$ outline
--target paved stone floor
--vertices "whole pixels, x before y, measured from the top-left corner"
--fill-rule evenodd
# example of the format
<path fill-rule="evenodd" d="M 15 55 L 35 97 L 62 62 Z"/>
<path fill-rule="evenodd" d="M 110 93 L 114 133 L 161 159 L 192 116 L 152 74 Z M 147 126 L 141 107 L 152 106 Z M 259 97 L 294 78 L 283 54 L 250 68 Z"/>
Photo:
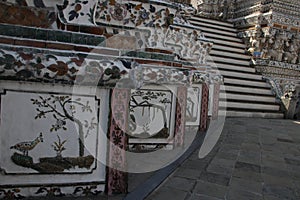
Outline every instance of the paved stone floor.
<path fill-rule="evenodd" d="M 150 200 L 164 200 L 168 199 L 177 200 L 219 200 L 223 199 L 230 200 L 300 200 L 300 123 L 289 120 L 251 119 L 227 118 L 221 136 L 216 146 L 210 154 L 203 159 L 198 159 L 198 149 L 183 163 L 153 192 L 145 199 Z M 142 183 L 145 179 L 149 178 L 149 174 L 139 174 L 130 178 L 129 191 L 134 191 L 135 187 Z M 107 197 L 101 196 L 95 197 L 75 198 L 82 200 L 120 200 L 124 198 L 124 194 L 111 197 Z M 57 198 L 57 200 L 66 199 L 64 198 Z M 68 199 L 76 199 L 74 198 L 65 198 Z"/>
<path fill-rule="evenodd" d="M 170 199 L 175 200 L 216 200 L 220 199 L 235 200 L 278 200 L 289 199 L 293 200 L 300 199 L 300 123 L 288 120 L 250 119 L 227 118 L 220 140 L 211 153 L 203 159 L 198 159 L 198 151 L 196 151 L 155 191 L 146 199 L 151 200 Z"/>

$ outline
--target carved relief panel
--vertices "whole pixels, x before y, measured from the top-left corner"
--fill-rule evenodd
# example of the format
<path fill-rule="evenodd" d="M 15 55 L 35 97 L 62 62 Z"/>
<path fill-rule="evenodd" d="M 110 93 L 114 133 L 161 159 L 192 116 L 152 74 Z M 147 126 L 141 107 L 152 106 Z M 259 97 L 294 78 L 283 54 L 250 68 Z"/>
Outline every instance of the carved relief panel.
<path fill-rule="evenodd" d="M 57 86 L 56 91 L 49 89 L 49 85 L 33 84 L 28 85 L 24 83 L 22 85 L 18 83 L 10 83 L 1 91 L 0 130 L 0 144 L 1 152 L 6 152 L 0 154 L 0 187 L 5 190 L 10 188 L 9 185 L 13 185 L 20 190 L 20 195 L 25 196 L 38 196 L 45 195 L 53 187 L 60 191 L 54 195 L 70 194 L 81 195 L 83 187 L 90 187 L 91 192 L 104 192 L 105 172 L 104 162 L 106 155 L 106 148 L 105 141 L 106 136 L 108 111 L 106 107 L 108 102 L 107 96 L 107 91 L 101 90 L 97 95 L 89 92 L 77 93 L 73 91 L 71 87 L 66 86 L 62 89 Z M 5 197 L 5 193 L 1 192 L 0 198 Z M 22 188 L 26 185 L 30 190 Z M 30 87 L 37 89 L 34 92 Z"/>

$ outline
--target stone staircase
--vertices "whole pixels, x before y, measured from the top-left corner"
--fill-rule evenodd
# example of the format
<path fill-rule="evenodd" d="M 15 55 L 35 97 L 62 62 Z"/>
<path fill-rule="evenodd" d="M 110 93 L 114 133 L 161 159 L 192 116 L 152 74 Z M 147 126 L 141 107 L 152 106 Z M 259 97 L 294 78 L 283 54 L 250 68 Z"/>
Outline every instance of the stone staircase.
<path fill-rule="evenodd" d="M 210 54 L 209 64 L 219 71 L 224 76 L 224 86 L 221 87 L 220 102 L 220 114 L 225 114 L 230 117 L 250 117 L 273 118 L 282 118 L 285 116 L 280 111 L 280 105 L 275 102 L 275 97 L 272 93 L 270 85 L 263 80 L 261 75 L 256 72 L 255 68 L 250 66 L 250 56 L 245 54 L 245 45 L 241 39 L 237 37 L 237 31 L 231 23 L 225 22 L 195 16 L 190 19 L 190 23 L 202 30 L 207 39 L 211 40 L 214 43 L 213 48 Z"/>

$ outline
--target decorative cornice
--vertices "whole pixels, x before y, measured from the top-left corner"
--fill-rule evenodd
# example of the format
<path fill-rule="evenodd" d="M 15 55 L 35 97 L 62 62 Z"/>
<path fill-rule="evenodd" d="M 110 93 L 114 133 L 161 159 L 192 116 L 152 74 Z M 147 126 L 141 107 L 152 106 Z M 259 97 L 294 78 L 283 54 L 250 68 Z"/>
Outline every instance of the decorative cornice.
<path fill-rule="evenodd" d="M 219 77 L 208 72 L 200 73 L 194 70 L 191 74 L 189 68 L 179 68 L 159 65 L 140 64 L 124 57 L 114 58 L 103 55 L 98 56 L 86 54 L 59 54 L 54 52 L 44 51 L 35 52 L 30 49 L 12 47 L 0 51 L 0 79 L 7 80 L 15 80 L 19 81 L 60 83 L 62 84 L 77 85 L 115 87 L 140 88 L 144 85 L 153 84 L 168 84 L 189 85 L 193 83 L 200 83 L 214 81 L 218 81 Z"/>
<path fill-rule="evenodd" d="M 292 64 L 284 62 L 273 61 L 268 59 L 257 59 L 253 61 L 254 63 L 252 64 L 256 65 L 265 66 L 275 67 L 279 67 L 285 69 L 295 70 L 300 71 L 300 65 Z"/>
<path fill-rule="evenodd" d="M 61 21 L 66 24 L 98 25 L 108 25 L 118 27 L 134 28 L 141 27 L 167 27 L 170 25 L 175 23 L 180 24 L 188 24 L 186 18 L 196 11 L 191 7 L 177 3 L 173 3 L 168 1 L 157 1 L 153 0 L 145 1 L 141 1 L 127 0 L 123 1 L 119 0 L 90 0 L 92 1 L 75 0 L 65 1 L 63 5 L 58 6 L 61 14 L 59 16 Z"/>

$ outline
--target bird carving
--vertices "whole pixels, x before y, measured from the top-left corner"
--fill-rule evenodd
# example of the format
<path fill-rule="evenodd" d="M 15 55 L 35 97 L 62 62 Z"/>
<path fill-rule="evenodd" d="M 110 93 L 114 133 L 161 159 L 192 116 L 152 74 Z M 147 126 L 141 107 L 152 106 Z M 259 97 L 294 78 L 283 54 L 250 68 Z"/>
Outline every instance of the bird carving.
<path fill-rule="evenodd" d="M 10 147 L 10 149 L 15 149 L 23 153 L 23 155 L 28 156 L 28 151 L 29 151 L 36 147 L 35 146 L 41 142 L 43 142 L 43 137 L 41 132 L 40 135 L 32 141 L 25 142 L 21 142 L 15 145 Z"/>

